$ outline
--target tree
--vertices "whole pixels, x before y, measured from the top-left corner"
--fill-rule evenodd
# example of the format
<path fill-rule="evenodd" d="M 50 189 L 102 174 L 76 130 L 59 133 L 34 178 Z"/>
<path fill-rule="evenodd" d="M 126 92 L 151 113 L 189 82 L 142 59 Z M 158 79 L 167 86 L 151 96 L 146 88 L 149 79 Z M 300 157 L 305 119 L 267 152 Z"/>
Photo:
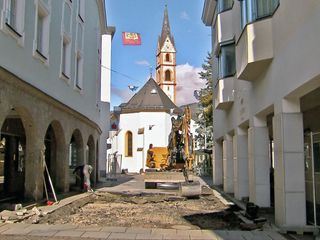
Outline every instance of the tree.
<path fill-rule="evenodd" d="M 206 81 L 206 87 L 199 90 L 197 95 L 198 95 L 199 104 L 200 110 L 198 114 L 197 123 L 200 126 L 196 130 L 197 134 L 196 139 L 201 147 L 206 148 L 211 148 L 213 144 L 213 89 L 212 66 L 212 54 L 208 53 L 202 65 L 202 70 L 203 71 L 199 72 L 200 78 Z"/>

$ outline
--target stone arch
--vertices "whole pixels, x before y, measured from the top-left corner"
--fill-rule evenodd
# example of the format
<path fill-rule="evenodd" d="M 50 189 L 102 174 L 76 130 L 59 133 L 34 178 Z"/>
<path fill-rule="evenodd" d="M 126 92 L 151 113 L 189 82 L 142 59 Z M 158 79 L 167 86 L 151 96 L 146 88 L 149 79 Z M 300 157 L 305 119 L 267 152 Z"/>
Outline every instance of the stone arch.
<path fill-rule="evenodd" d="M 171 81 L 171 71 L 170 70 L 166 70 L 165 73 L 165 81 Z"/>
<path fill-rule="evenodd" d="M 4 164 L 4 168 L 8 175 L 3 177 L 8 179 L 8 183 L 4 180 L 5 190 L 9 195 L 13 194 L 21 197 L 31 198 L 35 200 L 38 200 L 42 198 L 42 190 L 43 182 L 38 180 L 42 178 L 40 156 L 41 143 L 38 128 L 34 123 L 32 116 L 27 108 L 20 106 L 11 106 L 5 115 L 5 117 L 1 125 L 1 140 L 5 141 L 5 147 L 2 143 L 2 156 Z"/>
<path fill-rule="evenodd" d="M 95 148 L 95 143 L 94 139 L 92 135 L 90 135 L 87 142 L 86 149 L 86 163 L 87 163 L 93 167 L 93 172 L 91 174 L 91 180 L 92 186 L 94 185 L 95 181 L 97 167 L 96 164 L 96 159 L 95 153 L 96 155 Z"/>
<path fill-rule="evenodd" d="M 72 134 L 71 138 L 69 142 L 69 157 L 68 161 L 69 171 L 69 177 L 70 175 L 69 183 L 71 186 L 74 185 L 78 187 L 83 188 L 83 187 L 80 181 L 78 181 L 73 173 L 74 169 L 78 166 L 82 165 L 85 163 L 84 154 L 84 147 L 83 138 L 80 130 L 79 129 L 75 129 Z"/>
<path fill-rule="evenodd" d="M 67 190 L 66 184 L 67 180 L 68 171 L 67 164 L 68 163 L 67 158 L 67 150 L 64 131 L 61 123 L 57 120 L 53 120 L 48 126 L 45 134 L 44 143 L 46 148 L 45 151 L 45 158 L 48 168 L 55 190 L 59 192 L 66 192 Z M 47 184 L 48 186 L 48 181 Z"/>

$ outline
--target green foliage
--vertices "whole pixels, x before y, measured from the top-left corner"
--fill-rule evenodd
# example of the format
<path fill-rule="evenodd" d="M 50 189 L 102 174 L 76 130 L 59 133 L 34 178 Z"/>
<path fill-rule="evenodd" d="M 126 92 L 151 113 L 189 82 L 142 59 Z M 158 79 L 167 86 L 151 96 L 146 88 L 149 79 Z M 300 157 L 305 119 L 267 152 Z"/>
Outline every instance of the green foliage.
<path fill-rule="evenodd" d="M 201 79 L 206 80 L 206 88 L 200 89 L 200 93 L 199 104 L 201 110 L 198 114 L 198 120 L 197 122 L 199 126 L 196 130 L 197 134 L 196 139 L 199 143 L 201 147 L 208 148 L 212 147 L 213 131 L 213 89 L 212 66 L 212 54 L 208 53 L 208 54 L 202 65 L 202 70 L 199 74 Z"/>

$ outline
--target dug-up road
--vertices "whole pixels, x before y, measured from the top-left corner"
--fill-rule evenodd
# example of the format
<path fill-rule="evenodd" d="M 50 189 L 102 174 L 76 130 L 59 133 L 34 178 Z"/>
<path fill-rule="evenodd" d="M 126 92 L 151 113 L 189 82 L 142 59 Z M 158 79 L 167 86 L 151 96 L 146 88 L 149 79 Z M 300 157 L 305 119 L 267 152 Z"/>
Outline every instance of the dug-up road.
<path fill-rule="evenodd" d="M 198 199 L 187 199 L 179 197 L 176 189 L 160 189 L 144 190 L 143 176 L 139 175 L 120 176 L 116 182 L 108 183 L 93 194 L 81 194 L 72 197 L 72 201 L 67 200 L 68 204 L 59 204 L 49 214 L 33 215 L 15 224 L 0 224 L 0 240 L 60 240 L 107 239 L 174 239 L 233 240 L 237 239 L 242 240 L 284 240 L 287 239 L 271 229 L 264 231 L 241 231 L 239 227 L 239 220 L 229 208 L 228 202 L 217 193 L 211 189 L 200 179 L 203 194 Z M 44 214 L 50 207 L 39 208 Z"/>

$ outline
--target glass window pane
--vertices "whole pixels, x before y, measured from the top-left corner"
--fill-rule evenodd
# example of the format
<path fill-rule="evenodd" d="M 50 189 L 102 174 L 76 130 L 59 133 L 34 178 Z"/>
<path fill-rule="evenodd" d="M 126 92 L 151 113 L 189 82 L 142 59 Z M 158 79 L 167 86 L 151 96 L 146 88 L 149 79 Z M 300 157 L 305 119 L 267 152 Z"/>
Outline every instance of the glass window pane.
<path fill-rule="evenodd" d="M 235 48 L 234 44 L 230 45 L 224 46 L 221 47 L 221 51 L 219 59 L 219 78 L 222 78 L 234 75 L 235 73 Z"/>
<path fill-rule="evenodd" d="M 233 4 L 233 0 L 218 0 L 218 11 L 221 12 L 231 8 Z"/>

